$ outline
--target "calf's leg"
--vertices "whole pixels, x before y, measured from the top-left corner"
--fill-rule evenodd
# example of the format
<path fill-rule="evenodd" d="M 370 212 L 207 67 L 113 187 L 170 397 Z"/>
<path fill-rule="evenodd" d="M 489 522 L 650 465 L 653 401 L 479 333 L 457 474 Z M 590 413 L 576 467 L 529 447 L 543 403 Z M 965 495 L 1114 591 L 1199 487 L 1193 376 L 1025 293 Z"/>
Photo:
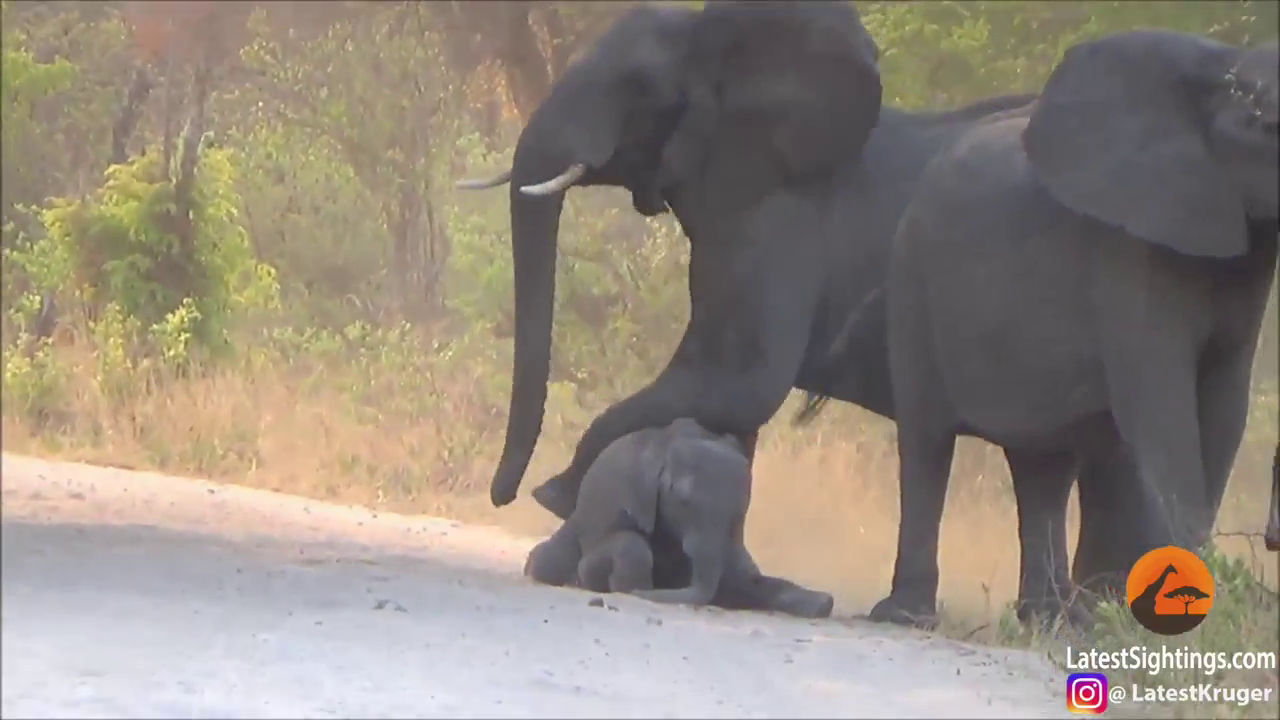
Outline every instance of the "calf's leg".
<path fill-rule="evenodd" d="M 566 522 L 545 540 L 536 545 L 530 552 L 523 569 L 524 575 L 539 583 L 556 586 L 565 586 L 574 582 L 581 556 L 581 551 L 575 531 Z"/>
<path fill-rule="evenodd" d="M 783 578 L 766 575 L 761 572 L 744 545 L 740 543 L 732 550 L 718 590 L 711 604 L 727 609 L 777 612 L 798 617 L 815 619 L 830 617 L 834 606 L 834 598 L 828 593 L 809 589 Z"/>
<path fill-rule="evenodd" d="M 578 565 L 579 587 L 596 592 L 630 593 L 653 588 L 653 556 L 648 541 L 636 532 L 621 531 L 612 535 L 603 543 L 586 554 Z"/>

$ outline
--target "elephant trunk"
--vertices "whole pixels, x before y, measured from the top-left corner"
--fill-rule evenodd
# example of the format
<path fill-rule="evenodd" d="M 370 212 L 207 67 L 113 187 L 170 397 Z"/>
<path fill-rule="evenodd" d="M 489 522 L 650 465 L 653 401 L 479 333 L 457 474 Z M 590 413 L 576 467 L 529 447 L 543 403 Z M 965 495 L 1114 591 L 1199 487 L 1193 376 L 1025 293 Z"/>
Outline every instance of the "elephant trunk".
<path fill-rule="evenodd" d="M 1280 552 L 1280 441 L 1278 441 L 1273 461 L 1273 484 L 1269 509 L 1269 519 L 1265 534 L 1265 545 L 1268 550 Z"/>
<path fill-rule="evenodd" d="M 514 500 L 540 435 L 549 380 L 558 232 L 564 197 L 563 190 L 544 196 L 532 196 L 520 189 L 532 183 L 539 183 L 562 172 L 569 163 L 550 158 L 522 136 L 513 160 L 510 189 L 510 205 L 514 275 L 514 353 L 508 421 L 501 459 L 491 484 L 491 500 L 495 506 L 503 506 Z"/>

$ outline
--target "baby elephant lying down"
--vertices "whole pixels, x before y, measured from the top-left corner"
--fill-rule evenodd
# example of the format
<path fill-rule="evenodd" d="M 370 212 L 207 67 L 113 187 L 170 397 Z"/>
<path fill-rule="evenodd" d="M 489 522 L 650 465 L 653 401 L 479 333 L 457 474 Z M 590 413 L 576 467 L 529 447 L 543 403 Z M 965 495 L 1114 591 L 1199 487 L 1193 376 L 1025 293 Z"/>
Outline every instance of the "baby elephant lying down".
<path fill-rule="evenodd" d="M 630 593 L 656 602 L 719 606 L 732 609 L 776 611 L 807 618 L 828 617 L 834 602 L 829 594 L 809 590 L 783 579 L 762 575 L 744 546 L 743 530 L 751 492 L 750 464 L 736 438 L 712 434 L 690 419 L 680 419 L 665 428 L 641 430 L 614 441 L 598 458 L 585 475 L 575 511 L 555 533 L 531 550 L 523 572 L 537 582 L 559 586 L 572 585 L 593 591 Z"/>

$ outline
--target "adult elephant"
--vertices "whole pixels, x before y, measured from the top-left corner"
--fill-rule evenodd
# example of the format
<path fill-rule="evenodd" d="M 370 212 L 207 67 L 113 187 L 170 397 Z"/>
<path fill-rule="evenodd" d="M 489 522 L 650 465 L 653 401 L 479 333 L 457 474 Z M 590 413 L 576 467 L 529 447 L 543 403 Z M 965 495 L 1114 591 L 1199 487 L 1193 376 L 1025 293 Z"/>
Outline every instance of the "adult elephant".
<path fill-rule="evenodd" d="M 889 354 L 898 426 L 902 513 L 892 593 L 876 607 L 880 616 L 931 613 L 936 600 L 938 534 L 956 435 L 976 435 L 1004 448 L 1011 464 L 1022 527 L 1042 528 L 1036 551 L 1065 559 L 1064 523 L 1069 485 L 1031 486 L 1018 477 L 1018 466 L 1043 468 L 1059 477 L 1082 456 L 1129 447 L 1140 482 L 1119 483 L 1117 490 L 1147 498 L 1128 523 L 1147 534 L 1146 543 L 1198 548 L 1209 539 L 1245 426 L 1254 353 L 1277 263 L 1278 51 L 1274 43 L 1248 51 L 1197 36 L 1149 30 L 1117 34 L 1068 49 L 1035 104 L 988 119 L 964 133 L 931 162 L 900 224 L 886 277 Z"/>
<path fill-rule="evenodd" d="M 572 186 L 611 185 L 629 189 L 636 210 L 648 216 L 672 209 L 691 242 L 689 326 L 668 365 L 650 385 L 605 411 L 585 432 L 569 470 L 534 492 L 539 503 L 563 519 L 571 512 L 584 471 L 609 443 L 629 433 L 690 416 L 712 432 L 736 434 L 749 442 L 780 405 L 799 372 L 820 314 L 838 322 L 864 289 L 879 285 L 889 227 L 880 246 L 849 242 L 842 231 L 861 219 L 843 196 L 850 183 L 867 184 L 850 173 L 880 114 L 881 90 L 876 49 L 852 5 L 844 2 L 711 2 L 701 11 L 677 6 L 643 5 L 630 9 L 568 68 L 530 117 L 516 147 L 511 170 L 491 180 L 459 183 L 471 189 L 509 182 L 515 281 L 515 352 L 510 410 L 503 454 L 490 490 L 495 506 L 513 500 L 541 431 L 549 367 L 557 235 L 564 190 Z M 892 410 L 887 382 L 868 382 L 864 403 L 885 414 Z M 827 272 L 836 263 L 852 271 L 842 275 Z"/>
<path fill-rule="evenodd" d="M 774 415 L 793 386 L 863 406 L 889 419 L 894 417 L 882 304 L 872 308 L 847 345 L 859 361 L 836 374 L 826 374 L 826 351 L 851 310 L 884 281 L 890 239 L 927 163 L 942 148 L 988 114 L 1027 104 L 1034 94 L 998 97 L 947 113 L 912 113 L 881 107 L 876 48 L 849 3 L 708 3 L 702 12 L 676 7 L 641 6 L 628 11 L 559 79 L 520 135 L 511 170 L 491 179 L 458 183 L 473 190 L 509 182 L 516 295 L 515 355 L 510 410 L 503 454 L 490 491 L 495 506 L 513 500 L 540 434 L 548 380 L 557 232 L 564 191 L 575 185 L 611 185 L 630 189 L 636 210 L 651 215 L 670 206 L 691 242 L 690 321 L 672 359 L 653 382 L 604 411 L 585 431 L 569 468 L 534 491 L 536 501 L 563 520 L 573 511 L 583 473 L 609 443 L 629 433 L 690 417 L 714 432 L 737 434 L 751 450 L 756 431 Z M 1100 491 L 1089 496 L 1111 515 L 1090 512 L 1085 519 L 1091 541 L 1075 567 L 1080 579 L 1126 573 L 1134 558 L 1106 519 L 1117 513 L 1109 495 Z M 1097 489 L 1130 472 L 1123 462 L 1100 462 L 1082 474 Z"/>

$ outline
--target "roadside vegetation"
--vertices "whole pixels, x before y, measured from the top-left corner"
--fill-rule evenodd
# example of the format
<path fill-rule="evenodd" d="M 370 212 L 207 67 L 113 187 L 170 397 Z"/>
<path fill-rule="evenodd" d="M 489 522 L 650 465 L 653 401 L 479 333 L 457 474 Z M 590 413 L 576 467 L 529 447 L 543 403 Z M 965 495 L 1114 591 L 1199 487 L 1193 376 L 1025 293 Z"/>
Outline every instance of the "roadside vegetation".
<path fill-rule="evenodd" d="M 199 2 L 178 4 L 3 2 L 2 166 L 0 193 L 4 451 L 197 476 L 398 511 L 442 514 L 542 533 L 553 524 L 528 498 L 498 512 L 488 506 L 487 487 L 504 430 L 511 358 L 512 294 L 506 191 L 456 192 L 452 181 L 506 168 L 522 123 L 569 61 L 625 8 L 625 3 Z M 603 407 L 653 376 L 669 356 L 687 317 L 685 241 L 671 218 L 641 219 L 620 192 L 592 188 L 571 193 L 562 223 L 552 382 L 544 431 L 525 490 L 563 466 L 586 423 Z M 1172 27 L 1247 45 L 1276 37 L 1277 5 L 1267 2 L 1022 2 L 858 3 L 881 49 L 887 102 L 915 108 L 949 108 L 991 94 L 1035 90 L 1066 47 L 1087 37 L 1139 26 Z M 766 569 L 837 593 L 841 613 L 862 613 L 889 588 L 898 512 L 893 424 L 835 403 L 811 428 L 790 428 L 791 402 L 763 432 L 748 541 Z M 1186 636 L 1163 640 L 1137 627 L 1121 607 L 1106 611 L 1097 632 L 1069 644 L 1275 651 L 1280 641 L 1276 556 L 1260 549 L 1278 421 L 1275 298 L 1255 366 L 1255 394 L 1247 435 L 1219 522 L 1222 534 L 1209 558 L 1219 592 L 1207 621 Z M 1061 643 L 1016 628 L 1006 607 L 1017 589 L 1016 522 L 1004 459 L 981 442 L 962 441 L 943 530 L 942 585 L 947 633 L 976 640 L 1043 647 L 1058 658 Z M 1158 715 L 1277 717 L 1280 695 L 1275 670 L 1218 672 L 1212 683 L 1274 688 L 1271 703 L 1240 708 L 1179 706 L 1153 709 Z M 1112 683 L 1191 684 L 1200 671 L 1174 671 L 1156 678 L 1113 676 Z"/>

